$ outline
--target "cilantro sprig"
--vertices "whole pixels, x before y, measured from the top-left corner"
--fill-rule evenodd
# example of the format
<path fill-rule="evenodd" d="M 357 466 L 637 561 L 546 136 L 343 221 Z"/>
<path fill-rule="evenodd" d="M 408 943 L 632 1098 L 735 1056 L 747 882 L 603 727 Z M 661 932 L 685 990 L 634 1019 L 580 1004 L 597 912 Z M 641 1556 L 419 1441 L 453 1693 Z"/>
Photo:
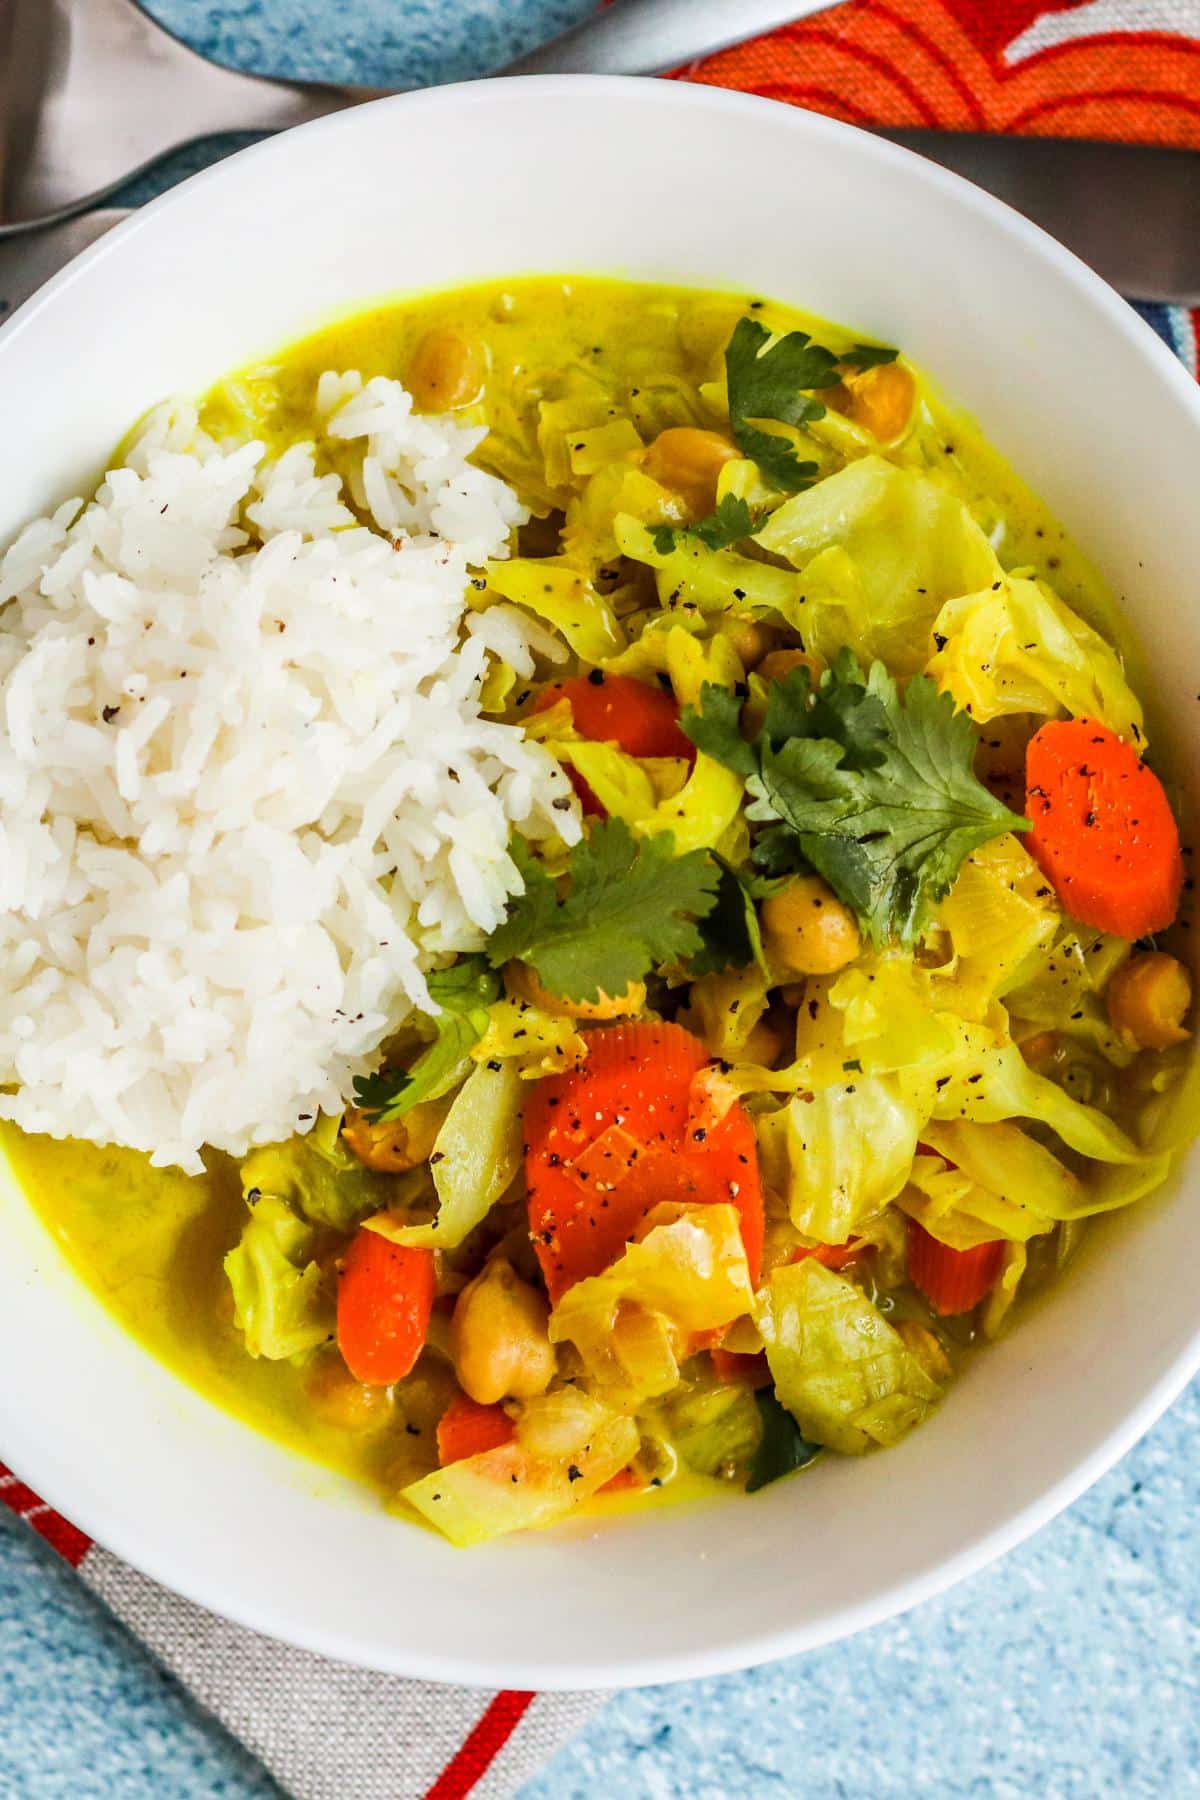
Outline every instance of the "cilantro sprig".
<path fill-rule="evenodd" d="M 513 851 L 525 883 L 525 892 L 511 903 L 507 918 L 489 940 L 487 953 L 494 969 L 514 957 L 530 964 L 548 990 L 574 1001 L 594 1002 L 601 994 L 618 995 L 659 965 L 688 959 L 702 948 L 698 924 L 715 906 L 720 870 L 703 849 L 676 856 L 669 832 L 636 840 L 623 820 L 614 817 L 594 824 L 588 837 L 573 849 L 567 869 L 570 890 L 561 897 L 556 882 L 518 838 Z"/>
<path fill-rule="evenodd" d="M 720 872 L 715 902 L 711 910 L 700 923 L 701 947 L 690 959 L 687 972 L 692 979 L 708 974 L 757 965 L 765 977 L 770 975 L 755 901 L 779 892 L 785 882 L 739 871 L 713 850 L 711 854 Z"/>
<path fill-rule="evenodd" d="M 807 1440 L 793 1417 L 783 1406 L 772 1389 L 756 1391 L 755 1397 L 762 1424 L 762 1435 L 748 1472 L 745 1491 L 752 1493 L 782 1477 L 808 1465 L 820 1454 L 821 1446 Z"/>
<path fill-rule="evenodd" d="M 430 1020 L 437 1035 L 408 1070 L 384 1069 L 354 1082 L 354 1104 L 365 1114 L 380 1124 L 397 1120 L 419 1103 L 445 1095 L 467 1071 L 470 1052 L 489 1027 L 489 1007 L 500 995 L 500 981 L 481 955 L 461 957 L 452 967 L 428 976 L 429 995 L 442 1010 Z"/>
<path fill-rule="evenodd" d="M 723 497 L 714 511 L 705 518 L 683 528 L 683 535 L 697 540 L 710 550 L 725 549 L 752 535 L 762 520 L 754 516 L 744 498 L 730 494 Z M 668 555 L 675 549 L 679 534 L 678 527 L 658 526 L 651 529 L 652 540 L 660 554 Z"/>
<path fill-rule="evenodd" d="M 759 827 L 754 861 L 770 873 L 815 869 L 856 914 L 872 941 L 914 944 L 928 923 L 934 906 L 948 891 L 965 856 L 995 836 L 1029 827 L 981 785 L 971 769 L 976 738 L 970 721 L 926 675 L 914 678 L 902 697 L 883 664 L 876 661 L 865 676 L 852 651 L 844 649 L 813 692 L 809 670 L 801 666 L 770 688 L 763 726 L 749 742 L 740 731 L 740 703 L 730 690 L 705 684 L 700 709 L 684 712 L 682 727 L 697 746 L 746 778 L 751 801 L 746 816 Z"/>
<path fill-rule="evenodd" d="M 759 321 L 745 316 L 737 324 L 725 352 L 729 411 L 733 437 L 744 455 L 755 462 L 766 479 L 785 492 L 797 492 L 808 486 L 819 473 L 818 463 L 799 459 L 787 437 L 762 428 L 760 421 L 773 420 L 800 429 L 824 417 L 827 409 L 813 392 L 835 387 L 841 379 L 839 367 L 846 364 L 862 371 L 896 359 L 896 349 L 857 344 L 847 351 L 835 352 L 813 340 L 808 333 L 796 329 L 771 342 L 769 333 Z"/>

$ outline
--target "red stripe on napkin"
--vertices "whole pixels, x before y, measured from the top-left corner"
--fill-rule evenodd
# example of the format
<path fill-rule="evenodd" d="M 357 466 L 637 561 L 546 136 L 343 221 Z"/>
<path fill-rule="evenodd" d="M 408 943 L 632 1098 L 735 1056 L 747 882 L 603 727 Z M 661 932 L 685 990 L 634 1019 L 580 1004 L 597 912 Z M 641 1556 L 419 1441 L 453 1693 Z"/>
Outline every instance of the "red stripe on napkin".
<path fill-rule="evenodd" d="M 536 1693 L 523 1691 L 500 1691 L 490 1702 L 458 1751 L 426 1793 L 424 1800 L 464 1800 L 486 1772 L 517 1727 L 535 1698 Z"/>
<path fill-rule="evenodd" d="M 466 1800 L 512 1737 L 537 1695 L 526 1691 L 501 1691 L 494 1696 L 425 1795 L 423 1800 Z M 0 1463 L 0 1501 L 50 1545 L 72 1568 L 80 1568 L 94 1541 L 42 1501 L 38 1495 L 5 1466 Z"/>
<path fill-rule="evenodd" d="M 9 1470 L 0 1463 L 0 1500 L 33 1529 L 74 1568 L 79 1568 L 93 1541 L 68 1521 L 55 1512 Z"/>

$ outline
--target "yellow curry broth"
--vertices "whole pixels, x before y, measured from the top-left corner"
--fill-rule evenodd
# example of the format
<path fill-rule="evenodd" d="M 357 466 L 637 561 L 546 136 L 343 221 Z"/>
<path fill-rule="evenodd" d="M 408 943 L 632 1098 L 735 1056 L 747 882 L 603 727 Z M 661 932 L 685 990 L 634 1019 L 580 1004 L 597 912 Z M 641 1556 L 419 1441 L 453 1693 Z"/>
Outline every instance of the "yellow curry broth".
<path fill-rule="evenodd" d="M 1 1142 L 30 1200 L 81 1277 L 120 1322 L 167 1365 L 216 1403 L 316 1459 L 391 1491 L 435 1465 L 435 1421 L 456 1390 L 449 1366 L 427 1352 L 399 1401 L 387 1396 L 372 1416 L 351 1424 L 338 1419 L 336 1386 L 341 1362 L 331 1350 L 300 1366 L 249 1358 L 235 1325 L 222 1259 L 238 1238 L 245 1214 L 235 1167 L 216 1157 L 203 1179 L 153 1168 L 136 1153 L 30 1137 L 5 1126 Z M 314 406 L 317 378 L 326 369 L 405 378 L 417 346 L 432 328 L 452 327 L 482 354 L 483 392 L 459 417 L 490 426 L 480 459 L 517 486 L 538 511 L 550 507 L 522 478 L 535 479 L 538 403 L 570 380 L 581 385 L 598 376 L 648 440 L 663 423 L 683 423 L 697 384 L 721 379 L 721 350 L 748 305 L 770 329 L 808 328 L 836 347 L 851 341 L 846 332 L 786 308 L 737 296 L 600 280 L 546 278 L 493 283 L 383 305 L 338 322 L 220 384 L 203 404 L 203 424 L 216 435 L 255 433 L 274 451 L 319 432 Z M 1124 649 L 1129 642 L 1097 577 L 1038 501 L 974 430 L 924 389 L 923 448 L 935 445 L 946 479 L 975 506 L 985 527 L 998 530 L 1005 564 L 1030 564 Z M 712 1486 L 698 1477 L 669 1484 L 674 1497 Z"/>
<path fill-rule="evenodd" d="M 249 1357 L 233 1320 L 232 1298 L 222 1264 L 242 1231 L 246 1211 L 235 1166 L 224 1158 L 210 1158 L 210 1172 L 200 1179 L 153 1167 L 137 1152 L 30 1136 L 0 1125 L 0 1144 L 19 1183 L 76 1272 L 101 1302 L 138 1341 L 207 1398 L 268 1434 L 326 1464 L 389 1491 L 436 1466 L 435 1423 L 455 1390 L 449 1367 L 430 1354 L 404 1388 L 403 1405 L 380 1395 L 376 1414 L 360 1424 L 338 1422 L 341 1364 L 336 1352 L 320 1353 L 304 1366 Z"/>

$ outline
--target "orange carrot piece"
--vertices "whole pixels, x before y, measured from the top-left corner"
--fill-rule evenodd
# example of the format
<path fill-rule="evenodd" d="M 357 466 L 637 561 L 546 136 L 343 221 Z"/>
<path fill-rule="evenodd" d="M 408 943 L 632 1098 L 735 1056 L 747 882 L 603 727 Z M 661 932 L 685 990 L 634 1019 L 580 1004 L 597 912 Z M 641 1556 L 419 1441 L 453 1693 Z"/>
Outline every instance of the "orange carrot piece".
<path fill-rule="evenodd" d="M 482 1405 L 464 1395 L 459 1395 L 442 1415 L 437 1427 L 437 1443 L 439 1463 L 443 1466 L 498 1448 L 512 1440 L 515 1428 L 500 1404 Z"/>
<path fill-rule="evenodd" d="M 647 1212 L 662 1202 L 731 1203 L 737 1207 L 752 1280 L 757 1280 L 763 1242 L 763 1203 L 753 1122 L 740 1104 L 732 1105 L 714 1129 L 694 1125 L 688 1114 L 693 1077 L 706 1060 L 705 1048 L 693 1035 L 675 1024 L 644 1023 L 613 1027 L 588 1034 L 588 1059 L 581 1069 L 539 1081 L 525 1107 L 526 1169 L 531 1233 L 552 1303 L 577 1280 L 604 1271 L 622 1252 Z"/>
<path fill-rule="evenodd" d="M 1030 741 L 1026 755 L 1026 811 L 1033 824 L 1025 843 L 1054 887 L 1066 911 L 1083 923 L 1131 941 L 1167 927 L 1176 915 L 1184 872 L 1178 829 L 1161 783 L 1132 746 L 1095 720 L 1075 719 L 1044 724 Z"/>
<path fill-rule="evenodd" d="M 436 1279 L 432 1251 L 396 1246 L 375 1232 L 360 1227 L 345 1255 L 338 1286 L 337 1339 L 343 1358 L 354 1377 L 365 1384 L 388 1385 L 408 1375 L 423 1349 L 436 1292 Z"/>
<path fill-rule="evenodd" d="M 848 1266 L 869 1250 L 871 1246 L 861 1239 L 851 1239 L 840 1245 L 823 1244 L 799 1248 L 791 1257 L 791 1262 L 797 1263 L 807 1259 L 813 1259 L 831 1270 L 838 1271 Z"/>
<path fill-rule="evenodd" d="M 1003 1241 L 991 1241 L 966 1251 L 957 1251 L 943 1244 L 926 1231 L 915 1219 L 908 1220 L 908 1273 L 910 1281 L 925 1296 L 934 1312 L 942 1316 L 953 1316 L 971 1311 L 993 1287 L 1003 1264 L 1005 1245 Z"/>
<path fill-rule="evenodd" d="M 622 1492 L 641 1488 L 644 1484 L 631 1466 L 627 1466 L 616 1473 L 596 1491 L 600 1494 Z"/>
<path fill-rule="evenodd" d="M 678 703 L 670 692 L 625 675 L 607 675 L 597 669 L 591 675 L 575 677 L 546 689 L 532 709 L 540 712 L 564 698 L 570 702 L 575 728 L 585 739 L 613 743 L 634 757 L 676 757 L 694 761 L 696 750 L 680 729 Z"/>

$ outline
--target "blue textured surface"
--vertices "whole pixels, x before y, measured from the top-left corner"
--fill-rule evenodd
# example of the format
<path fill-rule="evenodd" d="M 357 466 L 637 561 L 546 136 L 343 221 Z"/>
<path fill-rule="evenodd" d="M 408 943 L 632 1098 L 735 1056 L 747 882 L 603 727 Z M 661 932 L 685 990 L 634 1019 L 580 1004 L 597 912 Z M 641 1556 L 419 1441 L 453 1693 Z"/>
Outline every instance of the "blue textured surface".
<path fill-rule="evenodd" d="M 1200 1393 L 1198 1384 L 1126 1460 L 1070 1512 L 998 1566 L 903 1620 L 830 1649 L 736 1677 L 621 1695 L 525 1793 L 522 1800 L 590 1800 L 605 1792 L 630 1800 L 728 1800 L 799 1794 L 872 1800 L 911 1794 L 1079 1800 L 1086 1796 L 1200 1796 Z M 0 1796 L 31 1800 L 200 1800 L 220 1796 L 264 1800 L 278 1791 L 254 1764 L 165 1676 L 28 1529 L 3 1515 L 0 1519 Z M 152 10 L 201 48 L 262 71 L 400 85 L 479 72 L 587 13 L 590 0 L 204 0 L 151 0 Z M 1171 323 L 1157 307 L 1151 322 L 1170 340 Z M 206 159 L 193 153 L 171 165 L 178 174 Z"/>

